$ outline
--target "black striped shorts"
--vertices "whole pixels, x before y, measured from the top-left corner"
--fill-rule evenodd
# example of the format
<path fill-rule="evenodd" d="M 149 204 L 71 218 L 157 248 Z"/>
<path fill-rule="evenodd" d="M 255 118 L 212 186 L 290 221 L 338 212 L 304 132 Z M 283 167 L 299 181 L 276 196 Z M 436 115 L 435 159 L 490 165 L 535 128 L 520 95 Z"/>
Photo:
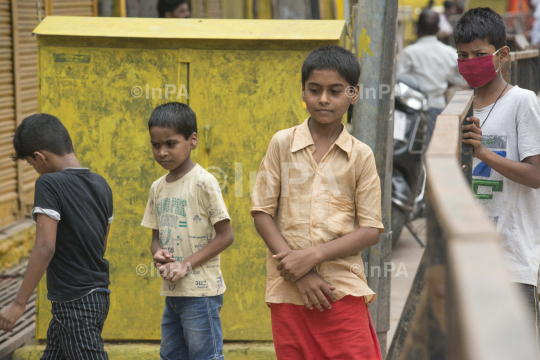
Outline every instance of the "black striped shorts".
<path fill-rule="evenodd" d="M 81 298 L 68 302 L 52 302 L 52 317 L 47 334 L 47 345 L 41 360 L 87 360 L 108 360 L 108 356 L 104 349 L 103 339 L 101 335 L 105 321 L 107 317 L 109 309 L 109 294 L 104 292 L 93 292 Z"/>

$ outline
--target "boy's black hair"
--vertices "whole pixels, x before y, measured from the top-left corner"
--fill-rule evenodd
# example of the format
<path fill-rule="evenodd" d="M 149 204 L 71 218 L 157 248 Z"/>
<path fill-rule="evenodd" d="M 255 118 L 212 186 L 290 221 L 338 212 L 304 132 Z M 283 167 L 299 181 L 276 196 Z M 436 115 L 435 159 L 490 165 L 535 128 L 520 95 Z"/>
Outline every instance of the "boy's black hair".
<path fill-rule="evenodd" d="M 186 2 L 191 10 L 191 5 L 189 0 L 159 0 L 158 3 L 157 7 L 158 13 L 160 18 L 165 18 L 165 17 L 166 12 L 173 12 L 176 8 Z"/>
<path fill-rule="evenodd" d="M 192 109 L 188 105 L 177 102 L 170 102 L 159 106 L 153 110 L 148 123 L 149 130 L 154 126 L 162 127 L 172 129 L 178 134 L 183 135 L 186 140 L 194 133 L 197 133 L 197 125 L 196 116 Z"/>
<path fill-rule="evenodd" d="M 73 152 L 73 143 L 67 130 L 57 117 L 47 114 L 34 114 L 24 119 L 21 124 L 17 127 L 13 140 L 13 146 L 16 152 L 10 156 L 15 161 L 22 160 L 30 157 L 35 159 L 34 152 L 42 150 L 59 155 L 65 155 Z"/>
<path fill-rule="evenodd" d="M 487 7 L 481 7 L 468 10 L 460 19 L 459 19 L 455 26 L 453 34 L 454 38 L 456 44 L 464 44 L 469 43 L 477 39 L 484 40 L 493 45 L 497 50 L 506 45 L 506 27 L 504 21 L 501 16 L 491 9 Z"/>
<path fill-rule="evenodd" d="M 314 50 L 308 55 L 303 64 L 301 72 L 302 80 L 302 85 L 305 86 L 305 83 L 314 70 L 335 70 L 352 86 L 358 85 L 360 74 L 360 67 L 356 56 L 349 51 L 339 46 L 332 45 L 320 47 Z"/>

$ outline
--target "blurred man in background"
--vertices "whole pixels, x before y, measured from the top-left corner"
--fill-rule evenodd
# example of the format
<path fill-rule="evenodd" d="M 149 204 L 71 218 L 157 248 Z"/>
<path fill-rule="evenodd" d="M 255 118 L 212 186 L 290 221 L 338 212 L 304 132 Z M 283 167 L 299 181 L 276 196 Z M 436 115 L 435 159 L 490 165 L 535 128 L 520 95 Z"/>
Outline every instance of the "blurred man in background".
<path fill-rule="evenodd" d="M 455 1 L 444 1 L 444 13 L 440 14 L 439 19 L 439 31 L 445 34 L 452 34 L 453 30 L 450 20 L 452 16 L 457 14 L 457 7 Z"/>
<path fill-rule="evenodd" d="M 436 35 L 439 29 L 439 14 L 427 8 L 420 14 L 417 28 L 418 40 L 413 44 L 405 48 L 402 53 L 397 64 L 397 74 L 411 74 L 415 77 L 422 89 L 426 94 L 428 99 L 429 113 L 431 118 L 428 122 L 428 126 L 427 141 L 429 142 L 435 125 L 435 121 L 438 116 L 446 106 L 446 101 L 445 94 L 449 84 L 466 84 L 463 79 L 459 74 L 456 49 L 444 44 L 438 40 Z"/>
<path fill-rule="evenodd" d="M 159 0 L 157 8 L 160 18 L 191 18 L 191 9 L 189 0 Z"/>
<path fill-rule="evenodd" d="M 540 8 L 539 3 L 540 5 L 540 0 L 529 0 L 529 4 L 533 9 L 534 7 L 534 16 L 533 14 L 534 20 L 533 27 L 531 33 L 531 39 L 530 43 L 535 46 L 538 47 L 540 46 Z"/>

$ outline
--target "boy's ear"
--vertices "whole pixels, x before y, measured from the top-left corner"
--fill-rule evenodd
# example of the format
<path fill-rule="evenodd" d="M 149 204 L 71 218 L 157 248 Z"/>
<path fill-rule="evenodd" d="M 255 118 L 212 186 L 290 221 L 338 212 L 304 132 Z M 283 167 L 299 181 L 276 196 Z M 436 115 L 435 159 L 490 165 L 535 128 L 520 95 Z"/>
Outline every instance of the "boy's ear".
<path fill-rule="evenodd" d="M 507 46 L 503 46 L 499 51 L 500 59 L 500 63 L 504 64 L 505 63 L 510 60 L 510 55 L 509 57 L 510 52 L 510 48 Z"/>
<path fill-rule="evenodd" d="M 353 87 L 351 86 L 347 88 L 347 97 L 348 95 L 351 99 L 351 103 L 352 105 L 356 104 L 359 98 L 360 86 L 358 83 L 357 85 Z M 354 93 L 350 93 L 353 91 L 354 88 Z"/>
<path fill-rule="evenodd" d="M 198 137 L 197 133 L 193 133 L 190 137 L 189 139 L 190 145 L 191 150 L 195 150 L 197 148 L 198 142 Z"/>
<path fill-rule="evenodd" d="M 302 101 L 305 102 L 306 102 L 305 95 L 305 84 L 302 84 Z"/>
<path fill-rule="evenodd" d="M 44 152 L 39 151 L 35 151 L 37 152 L 34 152 L 34 156 L 37 162 L 45 164 L 49 162 L 47 156 Z"/>

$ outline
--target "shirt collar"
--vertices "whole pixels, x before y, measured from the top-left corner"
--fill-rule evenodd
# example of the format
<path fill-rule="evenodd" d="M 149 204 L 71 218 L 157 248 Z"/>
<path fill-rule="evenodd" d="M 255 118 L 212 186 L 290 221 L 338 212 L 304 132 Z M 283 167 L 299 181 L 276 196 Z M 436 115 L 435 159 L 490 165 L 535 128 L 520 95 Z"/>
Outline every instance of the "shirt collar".
<path fill-rule="evenodd" d="M 436 35 L 427 35 L 419 38 L 416 42 L 429 42 L 438 41 L 438 39 Z"/>
<path fill-rule="evenodd" d="M 291 149 L 293 153 L 314 144 L 308 125 L 309 118 L 308 118 L 299 126 L 298 126 L 295 132 L 293 142 Z M 335 143 L 337 146 L 347 153 L 349 159 L 350 159 L 352 148 L 352 142 L 350 138 L 351 136 L 348 132 L 345 125 L 343 129 Z"/>

